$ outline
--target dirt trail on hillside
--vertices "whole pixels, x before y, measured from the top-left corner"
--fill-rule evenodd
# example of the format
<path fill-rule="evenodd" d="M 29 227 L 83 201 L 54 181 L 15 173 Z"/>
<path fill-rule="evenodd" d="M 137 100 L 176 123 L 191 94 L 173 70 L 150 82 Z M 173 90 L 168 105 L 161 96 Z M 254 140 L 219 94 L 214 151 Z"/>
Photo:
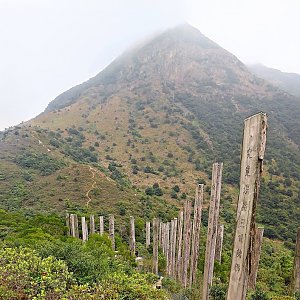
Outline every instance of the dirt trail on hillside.
<path fill-rule="evenodd" d="M 94 189 L 96 182 L 95 180 L 94 180 L 90 189 L 86 192 L 86 196 L 88 200 L 86 204 L 87 208 L 89 204 L 92 200 L 89 195 L 89 193 Z M 94 169 L 90 166 L 89 165 L 89 170 L 92 174 L 92 179 L 91 177 L 92 181 L 95 177 L 95 174 L 96 170 Z"/>

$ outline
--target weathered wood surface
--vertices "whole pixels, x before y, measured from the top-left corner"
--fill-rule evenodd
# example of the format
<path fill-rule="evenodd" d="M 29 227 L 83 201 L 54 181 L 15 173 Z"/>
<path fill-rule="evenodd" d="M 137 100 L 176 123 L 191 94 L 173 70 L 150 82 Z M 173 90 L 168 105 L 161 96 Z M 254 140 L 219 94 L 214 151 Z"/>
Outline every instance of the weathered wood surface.
<path fill-rule="evenodd" d="M 254 290 L 255 290 L 256 284 L 257 274 L 258 270 L 262 244 L 263 239 L 263 235 L 264 229 L 259 227 L 255 227 L 255 234 L 253 238 L 252 248 L 251 250 L 250 271 L 248 283 L 248 288 Z"/>
<path fill-rule="evenodd" d="M 135 238 L 135 224 L 134 217 L 132 216 L 130 216 L 130 246 L 129 244 L 131 255 L 134 256 L 135 256 L 136 245 Z"/>
<path fill-rule="evenodd" d="M 167 262 L 166 268 L 167 274 L 169 274 L 170 262 L 169 257 L 170 259 L 169 255 L 170 241 L 170 222 L 168 222 L 166 223 L 165 232 L 165 248 L 166 264 Z"/>
<path fill-rule="evenodd" d="M 201 222 L 202 210 L 203 200 L 204 186 L 203 184 L 199 184 L 196 188 L 195 198 L 194 209 L 194 215 L 192 232 L 191 253 L 190 277 L 190 281 L 189 279 L 190 286 L 194 283 L 196 282 L 197 264 L 199 256 L 199 246 L 200 236 Z"/>
<path fill-rule="evenodd" d="M 245 299 L 247 290 L 249 273 L 250 254 L 251 244 L 251 238 L 254 234 L 255 222 L 255 213 L 259 190 L 260 178 L 266 143 L 267 117 L 265 113 L 259 113 L 244 120 L 244 127 L 243 142 L 241 162 L 240 187 L 237 212 L 236 228 L 233 251 L 229 287 L 227 295 L 227 300 L 241 300 Z"/>
<path fill-rule="evenodd" d="M 75 216 L 76 215 L 72 214 L 70 216 L 70 234 L 72 237 L 76 237 L 76 231 L 75 220 Z"/>
<path fill-rule="evenodd" d="M 222 252 L 223 245 L 224 229 L 224 225 L 218 225 L 217 233 L 216 246 L 215 256 L 215 260 L 221 262 Z"/>
<path fill-rule="evenodd" d="M 182 245 L 183 227 L 183 211 L 180 211 L 178 214 L 178 223 L 177 242 L 177 249 L 176 266 L 176 271 L 175 269 L 176 274 L 176 278 L 181 281 L 182 271 Z"/>
<path fill-rule="evenodd" d="M 300 292 L 300 226 L 297 231 L 296 244 L 295 254 L 294 269 L 294 288 L 295 292 Z"/>
<path fill-rule="evenodd" d="M 158 274 L 158 248 L 159 228 L 159 220 L 156 218 L 154 218 L 153 221 L 153 265 L 152 270 L 154 274 Z"/>
<path fill-rule="evenodd" d="M 175 273 L 176 265 L 176 252 L 177 234 L 177 218 L 174 218 L 173 222 L 173 226 L 172 237 L 171 236 L 172 242 L 171 260 L 170 274 L 174 279 L 176 276 L 176 271 Z"/>
<path fill-rule="evenodd" d="M 184 221 L 183 236 L 183 240 L 182 261 L 182 283 L 184 287 L 187 287 L 188 283 L 188 272 L 190 257 L 190 250 L 191 230 L 191 202 L 190 200 L 186 200 L 184 210 Z"/>
<path fill-rule="evenodd" d="M 104 218 L 105 217 L 101 216 L 99 218 L 99 231 L 100 235 L 103 235 L 104 231 Z"/>
<path fill-rule="evenodd" d="M 94 215 L 90 215 L 90 234 L 94 234 L 95 232 L 95 222 Z"/>
<path fill-rule="evenodd" d="M 147 249 L 150 245 L 151 241 L 151 226 L 150 222 L 147 221 L 146 224 L 146 247 Z"/>
<path fill-rule="evenodd" d="M 115 239 L 114 224 L 114 215 L 109 215 L 109 235 L 111 242 L 113 251 L 115 251 Z"/>
<path fill-rule="evenodd" d="M 69 236 L 71 236 L 71 226 L 70 219 L 70 215 L 68 212 L 66 215 L 66 220 L 67 234 Z"/>
<path fill-rule="evenodd" d="M 223 163 L 213 163 L 212 179 L 211 194 L 209 212 L 208 229 L 206 245 L 205 260 L 203 280 L 203 286 L 202 299 L 205 300 L 209 299 L 209 290 L 212 283 L 214 266 L 215 252 L 218 222 L 219 218 L 220 197 L 221 191 L 221 187 L 222 175 Z"/>
<path fill-rule="evenodd" d="M 84 242 L 88 240 L 88 228 L 87 226 L 86 219 L 85 217 L 81 217 L 82 233 L 82 239 Z"/>
<path fill-rule="evenodd" d="M 75 235 L 76 238 L 79 238 L 79 226 L 78 217 L 75 213 L 74 217 Z"/>

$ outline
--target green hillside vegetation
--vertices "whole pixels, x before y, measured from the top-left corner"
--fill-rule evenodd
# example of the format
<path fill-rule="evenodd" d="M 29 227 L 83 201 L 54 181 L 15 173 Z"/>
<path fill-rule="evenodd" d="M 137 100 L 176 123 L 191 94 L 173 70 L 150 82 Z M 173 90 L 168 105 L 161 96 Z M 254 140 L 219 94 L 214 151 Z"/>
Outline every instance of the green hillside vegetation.
<path fill-rule="evenodd" d="M 118 231 L 116 241 L 117 257 L 111 249 L 111 244 L 107 234 L 101 236 L 97 234 L 91 235 L 88 242 L 84 243 L 79 239 L 67 237 L 66 233 L 67 229 L 64 224 L 64 218 L 54 214 L 36 214 L 32 216 L 2 211 L 0 213 L 0 227 L 1 231 L 0 258 L 1 264 L 0 281 L 1 285 L 0 292 L 1 299 L 53 299 L 97 299 L 101 295 L 107 299 L 170 299 L 170 294 L 192 297 L 196 297 L 200 291 L 200 284 L 195 286 L 190 289 L 184 290 L 171 279 L 165 278 L 163 282 L 164 290 L 153 290 L 153 285 L 159 278 L 146 271 L 151 269 L 151 248 L 145 249 L 144 223 L 137 222 L 136 234 L 138 251 L 144 258 L 144 271 L 140 272 L 136 271 L 136 264 L 130 254 L 127 244 L 127 235 Z M 263 253 L 261 259 L 258 277 L 258 286 L 269 297 L 292 295 L 291 284 L 292 277 L 293 255 L 292 251 L 285 249 L 281 243 L 265 239 L 263 245 Z M 214 283 L 211 294 L 217 295 L 226 291 L 231 261 L 231 240 L 226 238 L 222 258 L 222 264 L 216 263 Z M 202 246 L 199 261 L 199 275 L 203 273 L 204 251 Z M 159 271 L 164 272 L 165 262 L 162 255 L 159 262 Z M 201 244 L 205 242 L 206 230 L 202 229 Z M 224 299 L 217 296 L 212 299 Z M 254 293 L 250 291 L 249 296 Z"/>

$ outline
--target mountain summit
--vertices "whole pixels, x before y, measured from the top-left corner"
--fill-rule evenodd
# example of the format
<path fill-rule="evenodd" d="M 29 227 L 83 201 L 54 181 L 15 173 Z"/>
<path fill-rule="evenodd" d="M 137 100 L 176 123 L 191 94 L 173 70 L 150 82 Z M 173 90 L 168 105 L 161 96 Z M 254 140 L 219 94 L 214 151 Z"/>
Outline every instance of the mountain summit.
<path fill-rule="evenodd" d="M 94 78 L 63 93 L 50 103 L 44 113 L 29 122 L 16 133 L 8 133 L 2 142 L 2 149 L 13 149 L 14 159 L 0 148 L 0 152 L 7 165 L 16 171 L 25 166 L 33 167 L 28 161 L 45 160 L 48 172 L 42 174 L 53 179 L 43 180 L 52 183 L 46 188 L 41 182 L 40 189 L 31 189 L 31 198 L 34 204 L 40 203 L 40 193 L 46 189 L 49 196 L 42 207 L 50 206 L 61 210 L 65 208 L 59 199 L 72 198 L 73 206 L 81 204 L 88 194 L 90 208 L 98 210 L 100 205 L 108 210 L 119 208 L 133 209 L 132 202 L 136 203 L 140 214 L 150 216 L 155 207 L 170 214 L 170 207 L 178 207 L 186 197 L 193 197 L 195 182 L 203 182 L 209 185 L 212 162 L 224 161 L 223 219 L 230 223 L 233 219 L 239 174 L 239 161 L 243 119 L 261 110 L 269 114 L 269 126 L 266 161 L 266 175 L 262 182 L 258 221 L 266 225 L 266 236 L 280 238 L 293 237 L 300 214 L 299 200 L 300 160 L 300 104 L 297 99 L 252 74 L 242 62 L 192 27 L 186 24 L 166 31 L 120 56 Z M 155 206 L 149 202 L 149 198 L 132 196 L 132 192 L 120 193 L 122 189 L 126 191 L 131 185 L 138 190 L 134 195 L 145 192 L 150 197 L 157 195 Z M 86 181 L 91 172 L 95 175 L 95 167 L 99 173 L 98 181 L 90 187 Z M 9 179 L 0 182 L 12 188 L 14 182 Z M 28 157 L 22 157 L 22 150 L 31 148 Z M 56 182 L 64 183 L 64 188 L 56 191 Z M 132 199 L 128 206 L 123 198 Z M 282 228 L 278 229 L 278 220 L 281 220 Z M 37 183 L 42 180 L 36 173 Z M 34 180 L 23 183 L 29 186 Z M 41 151 L 46 157 L 38 156 Z M 117 189 L 112 188 L 115 181 Z M 19 147 L 15 147 L 17 138 Z M 55 164 L 49 157 L 55 159 Z"/>
<path fill-rule="evenodd" d="M 59 96 L 47 106 L 46 112 L 67 106 L 78 101 L 89 88 L 97 88 L 98 94 L 112 95 L 121 89 L 139 89 L 141 85 L 146 83 L 154 85 L 158 88 L 168 86 L 181 91 L 198 89 L 203 94 L 218 97 L 224 96 L 224 90 L 233 94 L 238 92 L 244 94 L 253 92 L 265 95 L 265 88 L 261 86 L 263 82 L 254 77 L 240 61 L 233 55 L 228 52 L 206 37 L 199 31 L 188 24 L 184 24 L 175 28 L 171 29 L 130 51 L 126 52 L 114 61 L 105 69 L 96 76 L 86 82 L 71 89 Z"/>

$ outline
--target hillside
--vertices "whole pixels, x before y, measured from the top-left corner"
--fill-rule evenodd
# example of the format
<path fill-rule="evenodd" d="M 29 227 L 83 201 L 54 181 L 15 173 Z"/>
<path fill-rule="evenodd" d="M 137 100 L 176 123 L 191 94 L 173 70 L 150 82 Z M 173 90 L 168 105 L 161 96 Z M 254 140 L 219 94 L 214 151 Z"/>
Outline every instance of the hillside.
<path fill-rule="evenodd" d="M 240 147 L 242 134 L 243 119 L 253 113 L 263 111 L 269 114 L 269 126 L 265 172 L 262 182 L 258 221 L 266 226 L 265 234 L 269 237 L 289 240 L 293 239 L 300 215 L 300 153 L 300 103 L 296 98 L 250 73 L 246 66 L 235 57 L 189 25 L 183 25 L 170 30 L 123 54 L 104 70 L 88 81 L 65 92 L 50 103 L 44 113 L 20 127 L 6 133 L 0 144 L 0 152 L 2 165 L 0 186 L 5 192 L 1 199 L 1 205 L 7 209 L 70 210 L 86 210 L 87 193 L 91 188 L 89 208 L 107 214 L 110 210 L 128 216 L 129 212 L 148 217 L 157 213 L 163 218 L 173 214 L 186 197 L 193 197 L 195 182 L 206 182 L 206 202 L 208 201 L 211 165 L 215 161 L 224 161 L 224 180 L 222 200 L 222 216 L 231 232 L 233 228 L 238 187 Z M 34 161 L 46 160 L 46 166 L 36 167 Z M 94 176 L 90 166 L 96 170 Z M 52 170 L 45 173 L 44 168 Z"/>
<path fill-rule="evenodd" d="M 250 65 L 247 67 L 251 70 L 250 71 L 257 75 L 259 77 L 268 81 L 274 85 L 277 86 L 283 90 L 284 90 L 297 97 L 300 97 L 300 75 L 295 73 L 291 73 L 283 72 L 279 70 L 271 68 L 269 68 L 261 64 L 256 64 L 254 65 Z"/>

